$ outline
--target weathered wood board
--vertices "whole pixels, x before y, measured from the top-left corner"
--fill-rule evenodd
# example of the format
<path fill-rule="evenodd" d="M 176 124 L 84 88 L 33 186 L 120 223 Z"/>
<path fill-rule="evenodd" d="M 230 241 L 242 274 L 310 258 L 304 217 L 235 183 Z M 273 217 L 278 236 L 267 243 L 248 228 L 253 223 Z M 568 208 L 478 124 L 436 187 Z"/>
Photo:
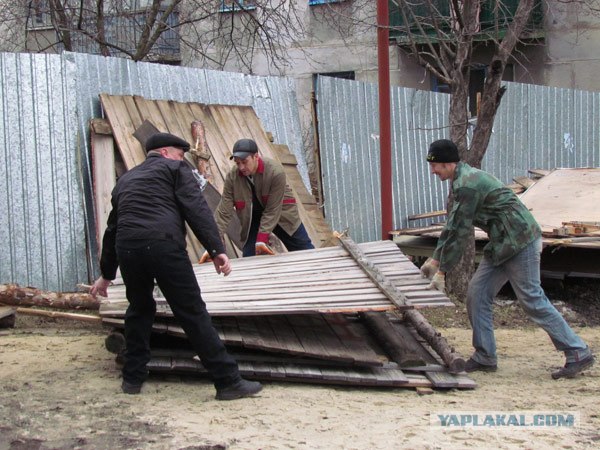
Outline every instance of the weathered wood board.
<path fill-rule="evenodd" d="M 380 290 L 344 249 L 336 247 L 318 249 L 287 253 L 274 256 L 259 256 L 232 260 L 233 272 L 227 277 L 217 275 L 212 264 L 195 265 L 194 270 L 201 286 L 203 298 L 211 315 L 254 315 L 271 314 L 351 312 L 373 310 L 389 310 L 397 308 Z M 407 307 L 453 306 L 451 300 L 442 292 L 426 289 L 429 281 L 422 278 L 418 269 L 390 240 L 358 244 L 372 262 L 407 299 Z M 108 299 L 101 301 L 100 314 L 104 317 L 123 317 L 127 304 L 124 284 L 117 278 L 108 290 Z M 162 294 L 156 290 L 157 316 L 172 316 L 171 312 Z"/>
<path fill-rule="evenodd" d="M 218 192 L 222 192 L 225 177 L 233 165 L 229 158 L 234 143 L 241 138 L 251 138 L 256 141 L 261 155 L 283 162 L 288 177 L 288 181 L 296 197 L 301 218 L 314 245 L 318 248 L 330 238 L 331 231 L 313 197 L 309 194 L 293 164 L 294 157 L 285 146 L 271 143 L 252 107 L 244 106 L 209 105 L 160 100 L 150 100 L 137 96 L 116 96 L 101 93 L 100 98 L 104 110 L 111 125 L 113 134 L 127 168 L 131 168 L 143 161 L 146 153 L 133 133 L 147 120 L 161 131 L 173 133 L 192 143 L 191 123 L 197 119 L 203 122 L 206 132 L 206 141 L 211 155 L 210 168 L 213 183 Z M 196 245 L 188 244 L 191 259 L 197 261 L 201 254 Z"/>

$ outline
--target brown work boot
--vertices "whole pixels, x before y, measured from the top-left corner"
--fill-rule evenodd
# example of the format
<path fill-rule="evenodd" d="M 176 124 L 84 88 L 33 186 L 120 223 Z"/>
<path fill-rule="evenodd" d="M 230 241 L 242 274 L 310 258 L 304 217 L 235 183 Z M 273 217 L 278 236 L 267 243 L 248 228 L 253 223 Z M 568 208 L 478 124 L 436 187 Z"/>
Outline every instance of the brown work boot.
<path fill-rule="evenodd" d="M 256 394 L 262 390 L 263 388 L 262 384 L 258 382 L 250 381 L 243 379 L 229 386 L 223 388 L 217 389 L 216 398 L 218 400 L 233 400 L 251 396 Z"/>
<path fill-rule="evenodd" d="M 592 366 L 595 360 L 593 355 L 590 354 L 589 356 L 579 361 L 574 362 L 570 363 L 566 363 L 565 366 L 554 372 L 551 375 L 553 379 L 568 378 L 572 378 L 584 370 Z"/>

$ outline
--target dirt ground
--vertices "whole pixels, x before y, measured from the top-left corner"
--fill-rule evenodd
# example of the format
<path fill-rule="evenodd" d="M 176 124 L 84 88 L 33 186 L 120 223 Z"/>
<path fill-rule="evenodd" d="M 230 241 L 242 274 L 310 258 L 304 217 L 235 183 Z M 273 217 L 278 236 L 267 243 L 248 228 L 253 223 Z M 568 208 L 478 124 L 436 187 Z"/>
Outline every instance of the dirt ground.
<path fill-rule="evenodd" d="M 173 376 L 152 376 L 138 396 L 120 394 L 120 375 L 112 355 L 103 346 L 108 330 L 100 326 L 55 319 L 43 319 L 19 315 L 14 329 L 0 330 L 0 449 L 361 449 L 560 448 L 571 449 L 600 447 L 600 363 L 576 379 L 553 381 L 550 372 L 564 363 L 562 354 L 556 352 L 546 334 L 526 321 L 509 296 L 500 300 L 496 308 L 499 369 L 496 373 L 476 373 L 471 376 L 479 384 L 476 390 L 436 390 L 433 394 L 420 396 L 412 389 L 345 388 L 293 383 L 267 383 L 259 397 L 229 402 L 216 402 L 212 385 L 205 379 Z M 527 428 L 504 427 L 486 428 L 441 427 L 433 419 L 439 414 L 465 414 L 474 412 L 483 415 L 517 412 L 536 413 L 574 413 L 575 426 Z M 597 284 L 579 291 L 580 283 L 553 291 L 552 296 L 569 321 L 598 355 L 600 347 L 600 326 L 598 314 Z M 463 305 L 428 313 L 432 323 L 464 357 L 470 354 L 470 336 Z"/>

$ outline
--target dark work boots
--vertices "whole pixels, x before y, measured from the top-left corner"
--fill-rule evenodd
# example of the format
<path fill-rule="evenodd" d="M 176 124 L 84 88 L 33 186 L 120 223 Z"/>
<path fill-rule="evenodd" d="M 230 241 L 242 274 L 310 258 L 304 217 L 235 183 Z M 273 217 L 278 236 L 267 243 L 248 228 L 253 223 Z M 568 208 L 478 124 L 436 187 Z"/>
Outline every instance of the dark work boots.
<path fill-rule="evenodd" d="M 241 380 L 229 386 L 223 388 L 217 389 L 216 398 L 218 400 L 233 400 L 251 396 L 256 394 L 261 391 L 263 387 L 261 383 L 242 379 Z"/>
<path fill-rule="evenodd" d="M 465 364 L 465 371 L 468 372 L 480 371 L 489 372 L 495 372 L 497 369 L 497 365 L 487 365 L 479 363 L 473 359 L 471 357 Z"/>
<path fill-rule="evenodd" d="M 122 389 L 123 393 L 128 394 L 138 394 L 141 392 L 142 384 L 133 384 L 123 380 L 122 385 Z"/>
<path fill-rule="evenodd" d="M 589 355 L 589 356 L 579 361 L 570 363 L 566 363 L 565 366 L 554 372 L 551 375 L 553 379 L 568 378 L 574 378 L 577 374 L 590 367 L 594 364 L 594 355 Z"/>

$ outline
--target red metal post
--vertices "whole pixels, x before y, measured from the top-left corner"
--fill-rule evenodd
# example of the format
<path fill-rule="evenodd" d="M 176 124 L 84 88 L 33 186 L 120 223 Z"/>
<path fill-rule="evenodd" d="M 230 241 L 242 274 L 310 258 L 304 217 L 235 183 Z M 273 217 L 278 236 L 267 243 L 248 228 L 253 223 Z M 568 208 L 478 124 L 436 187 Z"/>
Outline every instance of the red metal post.
<path fill-rule="evenodd" d="M 391 183 L 392 173 L 391 146 L 390 94 L 389 57 L 389 9 L 388 0 L 377 0 L 377 19 L 378 27 L 377 31 L 378 49 L 378 74 L 380 142 L 381 207 L 382 233 L 382 239 L 387 240 L 393 225 L 392 208 L 392 187 Z"/>

